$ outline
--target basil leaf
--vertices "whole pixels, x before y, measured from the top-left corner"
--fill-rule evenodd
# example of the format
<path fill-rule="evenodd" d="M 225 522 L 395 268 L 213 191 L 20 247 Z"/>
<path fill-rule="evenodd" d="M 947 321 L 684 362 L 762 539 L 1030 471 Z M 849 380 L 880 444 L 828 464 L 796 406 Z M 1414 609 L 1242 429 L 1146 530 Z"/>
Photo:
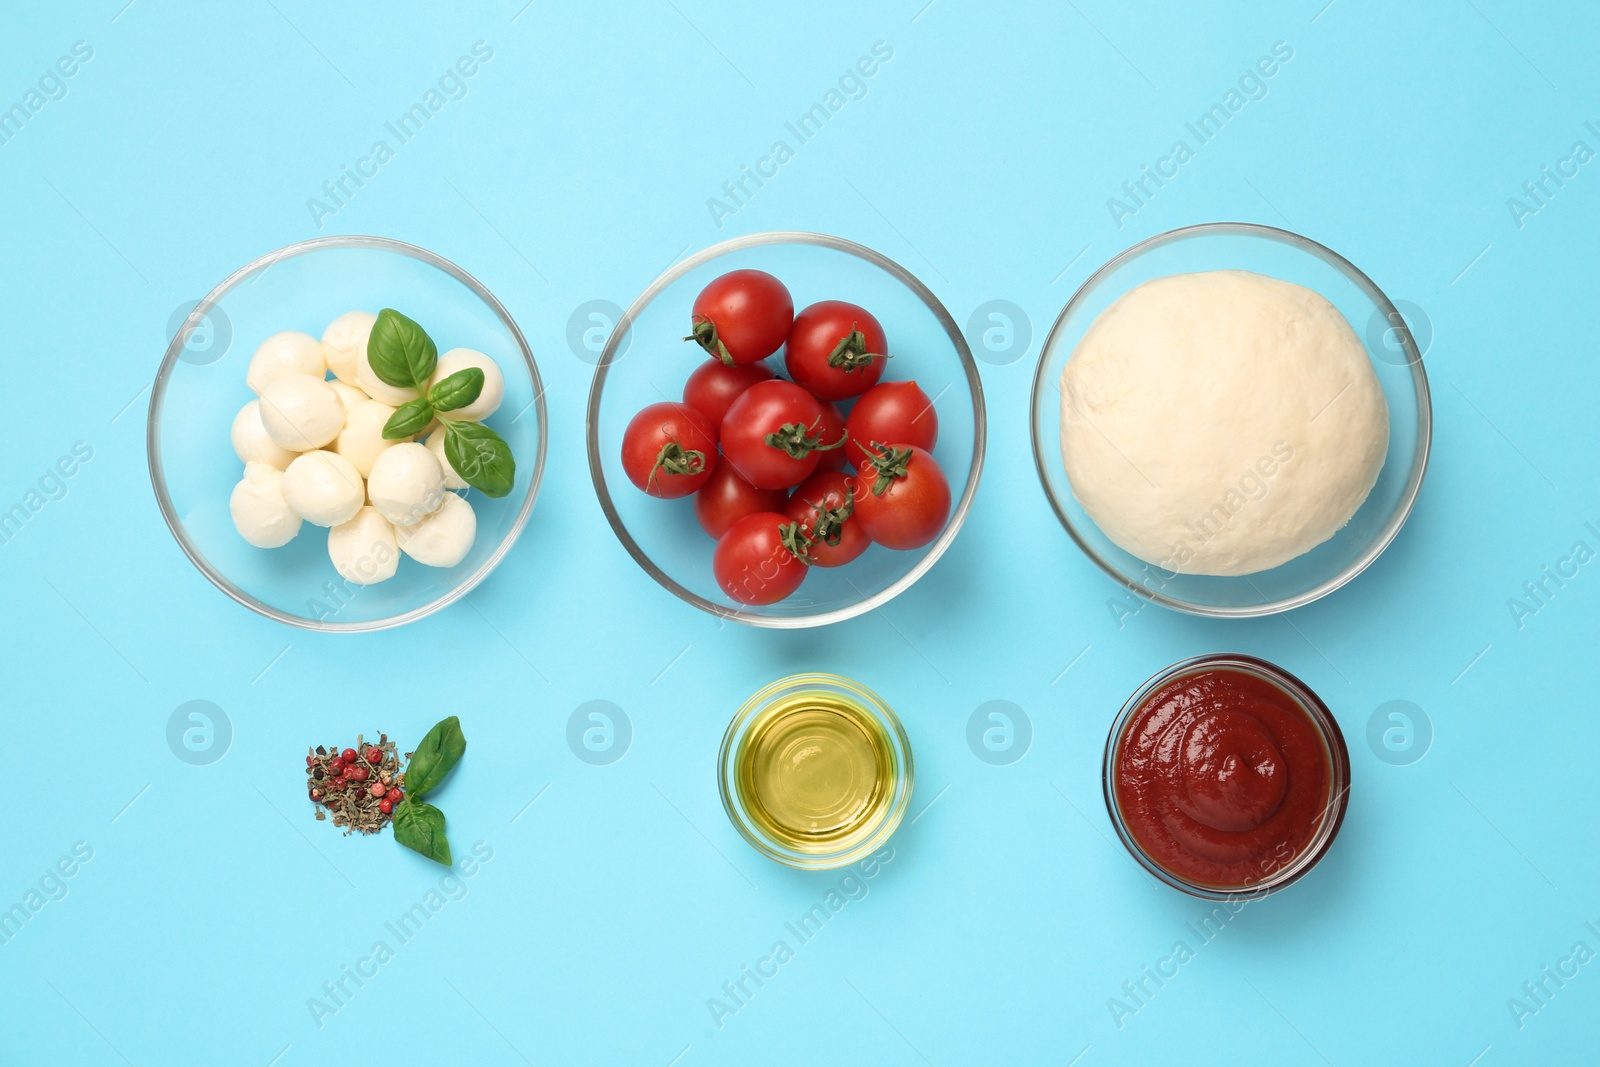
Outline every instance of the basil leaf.
<path fill-rule="evenodd" d="M 374 372 L 384 383 L 399 388 L 426 389 L 437 365 L 437 350 L 434 342 L 416 322 L 392 309 L 381 309 L 369 336 L 368 359 Z"/>
<path fill-rule="evenodd" d="M 453 373 L 434 385 L 428 392 L 427 399 L 436 411 L 452 411 L 466 406 L 478 399 L 486 380 L 482 368 L 470 367 Z"/>
<path fill-rule="evenodd" d="M 407 402 L 395 411 L 383 427 L 382 436 L 385 440 L 409 439 L 426 429 L 434 418 L 434 409 L 427 398 L 419 398 Z"/>
<path fill-rule="evenodd" d="M 394 835 L 397 842 L 442 865 L 449 866 L 453 863 L 450 848 L 445 832 L 445 817 L 438 808 L 408 797 L 393 812 Z"/>
<path fill-rule="evenodd" d="M 412 755 L 405 772 L 404 793 L 409 796 L 420 798 L 430 792 L 440 784 L 464 753 L 467 745 L 457 716 L 451 716 L 436 724 L 427 734 Z"/>
<path fill-rule="evenodd" d="M 482 424 L 470 422 L 454 422 L 445 420 L 444 453 L 457 474 L 471 486 L 491 497 L 504 497 L 512 490 L 515 479 L 515 462 L 509 445 L 495 432 Z"/>

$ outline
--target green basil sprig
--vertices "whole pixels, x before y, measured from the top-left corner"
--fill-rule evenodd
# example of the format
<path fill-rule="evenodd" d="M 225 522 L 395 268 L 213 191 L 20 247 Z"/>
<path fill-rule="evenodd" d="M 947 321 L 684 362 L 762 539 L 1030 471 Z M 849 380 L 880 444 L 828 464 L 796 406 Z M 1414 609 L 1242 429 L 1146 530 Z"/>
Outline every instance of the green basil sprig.
<path fill-rule="evenodd" d="M 370 333 L 368 343 L 368 360 L 379 379 L 396 388 L 426 389 L 437 365 L 437 349 L 435 343 L 416 321 L 392 309 L 381 309 Z"/>
<path fill-rule="evenodd" d="M 445 431 L 444 449 L 447 461 L 467 484 L 494 498 L 508 496 L 515 484 L 515 462 L 510 447 L 496 432 L 477 422 L 446 416 L 477 401 L 486 382 L 482 368 L 470 367 L 450 374 L 437 383 L 429 384 L 437 368 L 437 346 L 419 324 L 397 311 L 386 308 L 380 311 L 368 340 L 368 359 L 376 376 L 391 386 L 416 390 L 419 395 L 398 408 L 381 430 L 385 440 L 408 440 L 423 432 L 438 418 Z"/>
<path fill-rule="evenodd" d="M 438 807 L 407 797 L 393 813 L 394 838 L 400 843 L 426 857 L 445 866 L 451 866 L 453 861 L 448 840 L 445 833 L 445 817 Z"/>
<path fill-rule="evenodd" d="M 485 383 L 485 375 L 481 368 L 469 367 L 449 375 L 428 390 L 427 400 L 437 412 L 446 412 L 465 407 L 477 400 Z"/>
<path fill-rule="evenodd" d="M 503 497 L 510 493 L 515 481 L 515 463 L 510 447 L 495 431 L 479 423 L 445 420 L 444 451 L 447 459 L 464 481 L 491 497 Z"/>
<path fill-rule="evenodd" d="M 382 431 L 382 435 L 385 440 L 411 439 L 424 430 L 434 421 L 435 411 L 426 398 L 418 398 L 407 402 L 397 409 L 387 421 Z"/>
<path fill-rule="evenodd" d="M 405 793 L 420 799 L 437 787 L 465 752 L 466 742 L 457 716 L 450 716 L 434 726 L 412 754 L 406 770 Z"/>
<path fill-rule="evenodd" d="M 405 771 L 404 800 L 393 810 L 393 825 L 396 842 L 446 866 L 452 863 L 450 848 L 445 832 L 445 817 L 437 807 L 423 802 L 422 798 L 436 789 L 464 754 L 467 745 L 457 716 L 451 716 L 434 725 L 413 753 Z"/>

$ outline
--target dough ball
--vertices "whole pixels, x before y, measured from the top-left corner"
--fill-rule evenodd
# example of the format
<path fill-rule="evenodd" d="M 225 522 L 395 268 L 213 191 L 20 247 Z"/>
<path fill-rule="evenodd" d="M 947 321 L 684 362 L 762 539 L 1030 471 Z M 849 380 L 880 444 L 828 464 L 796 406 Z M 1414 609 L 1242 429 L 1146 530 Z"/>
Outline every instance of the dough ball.
<path fill-rule="evenodd" d="M 328 537 L 328 547 L 330 558 L 337 572 L 348 581 L 361 585 L 375 584 L 393 577 L 397 569 L 400 555 L 394 527 L 373 506 L 364 506 L 348 521 L 331 528 Z"/>
<path fill-rule="evenodd" d="M 365 499 L 365 491 L 361 475 L 347 459 L 331 451 L 319 450 L 306 453 L 296 458 L 284 472 L 283 495 L 289 506 L 305 520 L 322 527 L 331 527 L 350 520 L 361 508 Z"/>
<path fill-rule="evenodd" d="M 275 381 L 289 374 L 302 374 L 321 379 L 326 376 L 327 366 L 321 344 L 317 339 L 298 331 L 283 331 L 266 339 L 253 354 L 247 373 L 247 386 L 259 395 Z"/>
<path fill-rule="evenodd" d="M 364 311 L 349 311 L 332 321 L 323 333 L 321 342 L 329 370 L 341 381 L 351 385 L 358 385 L 357 374 L 364 357 L 368 339 L 377 315 Z"/>
<path fill-rule="evenodd" d="M 498 409 L 503 401 L 505 388 L 504 378 L 497 363 L 483 352 L 457 347 L 439 357 L 435 373 L 430 384 L 436 384 L 452 374 L 471 367 L 483 369 L 485 380 L 480 396 L 471 404 L 446 413 L 446 417 L 462 421 L 481 422 Z"/>
<path fill-rule="evenodd" d="M 243 478 L 234 488 L 229 500 L 230 513 L 237 530 L 248 543 L 259 548 L 277 548 L 290 542 L 300 531 L 302 520 L 287 504 L 283 492 L 284 472 L 266 463 L 247 461 Z"/>
<path fill-rule="evenodd" d="M 383 439 L 382 429 L 397 409 L 374 400 L 366 400 L 352 410 L 344 428 L 337 437 L 334 450 L 350 461 L 363 478 L 370 476 L 373 464 L 380 453 L 400 442 Z"/>
<path fill-rule="evenodd" d="M 443 471 L 445 487 L 450 490 L 467 488 L 468 484 L 455 470 L 450 463 L 444 450 L 445 430 L 441 428 L 428 435 L 425 444 L 438 461 Z"/>
<path fill-rule="evenodd" d="M 370 399 L 365 392 L 357 387 L 336 379 L 328 383 L 339 398 L 348 422 L 349 413 L 358 405 Z"/>
<path fill-rule="evenodd" d="M 418 562 L 429 566 L 446 568 L 458 565 L 472 547 L 476 532 L 476 519 L 474 510 L 466 500 L 454 493 L 446 493 L 440 507 L 433 513 L 412 526 L 399 528 L 396 533 L 400 550 Z"/>
<path fill-rule="evenodd" d="M 232 424 L 231 433 L 232 446 L 239 459 L 247 464 L 254 462 L 266 464 L 281 471 L 295 458 L 296 453 L 282 447 L 272 440 L 262 421 L 259 400 L 252 400 L 239 411 Z"/>
<path fill-rule="evenodd" d="M 270 383 L 261 394 L 260 409 L 263 424 L 270 438 L 283 448 L 296 452 L 305 452 L 321 448 L 335 439 L 345 423 L 344 407 L 333 387 L 323 377 L 297 373 L 285 375 Z"/>
<path fill-rule="evenodd" d="M 373 463 L 368 481 L 368 492 L 372 503 L 394 526 L 403 527 L 414 525 L 438 509 L 446 496 L 443 473 L 439 463 L 425 445 L 415 442 L 402 442 L 382 451 Z"/>
<path fill-rule="evenodd" d="M 1321 295 L 1295 284 L 1243 271 L 1218 271 L 1162 277 L 1133 288 L 1097 317 L 1074 351 L 1062 374 L 1062 453 L 1074 495 L 1105 534 L 1129 553 L 1172 572 L 1241 576 L 1277 567 L 1332 537 L 1358 510 L 1378 478 L 1388 446 L 1388 408 L 1369 355 L 1343 315 Z"/>

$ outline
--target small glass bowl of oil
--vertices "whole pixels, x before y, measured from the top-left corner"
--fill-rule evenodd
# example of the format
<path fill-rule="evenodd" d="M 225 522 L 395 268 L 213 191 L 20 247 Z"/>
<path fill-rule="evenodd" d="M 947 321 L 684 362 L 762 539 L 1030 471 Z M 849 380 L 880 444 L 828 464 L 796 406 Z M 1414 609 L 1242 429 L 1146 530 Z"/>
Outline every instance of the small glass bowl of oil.
<path fill-rule="evenodd" d="M 872 691 L 848 679 L 825 673 L 806 673 L 783 678 L 752 696 L 732 719 L 724 738 L 718 758 L 720 791 L 725 810 L 737 830 L 758 851 L 779 862 L 802 869 L 828 869 L 852 863 L 880 847 L 901 823 L 913 788 L 913 764 L 909 741 L 896 714 Z"/>

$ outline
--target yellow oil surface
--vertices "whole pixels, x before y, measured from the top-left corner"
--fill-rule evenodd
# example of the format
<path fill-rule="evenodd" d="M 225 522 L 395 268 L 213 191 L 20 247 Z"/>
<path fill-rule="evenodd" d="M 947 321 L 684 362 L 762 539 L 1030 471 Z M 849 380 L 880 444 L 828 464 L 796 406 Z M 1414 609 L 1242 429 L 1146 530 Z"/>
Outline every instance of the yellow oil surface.
<path fill-rule="evenodd" d="M 772 840 L 798 851 L 830 851 L 851 839 L 871 832 L 885 815 L 893 787 L 889 738 L 882 727 L 862 708 L 832 692 L 791 694 L 758 712 L 736 756 L 735 780 L 741 801 L 752 822 Z"/>

